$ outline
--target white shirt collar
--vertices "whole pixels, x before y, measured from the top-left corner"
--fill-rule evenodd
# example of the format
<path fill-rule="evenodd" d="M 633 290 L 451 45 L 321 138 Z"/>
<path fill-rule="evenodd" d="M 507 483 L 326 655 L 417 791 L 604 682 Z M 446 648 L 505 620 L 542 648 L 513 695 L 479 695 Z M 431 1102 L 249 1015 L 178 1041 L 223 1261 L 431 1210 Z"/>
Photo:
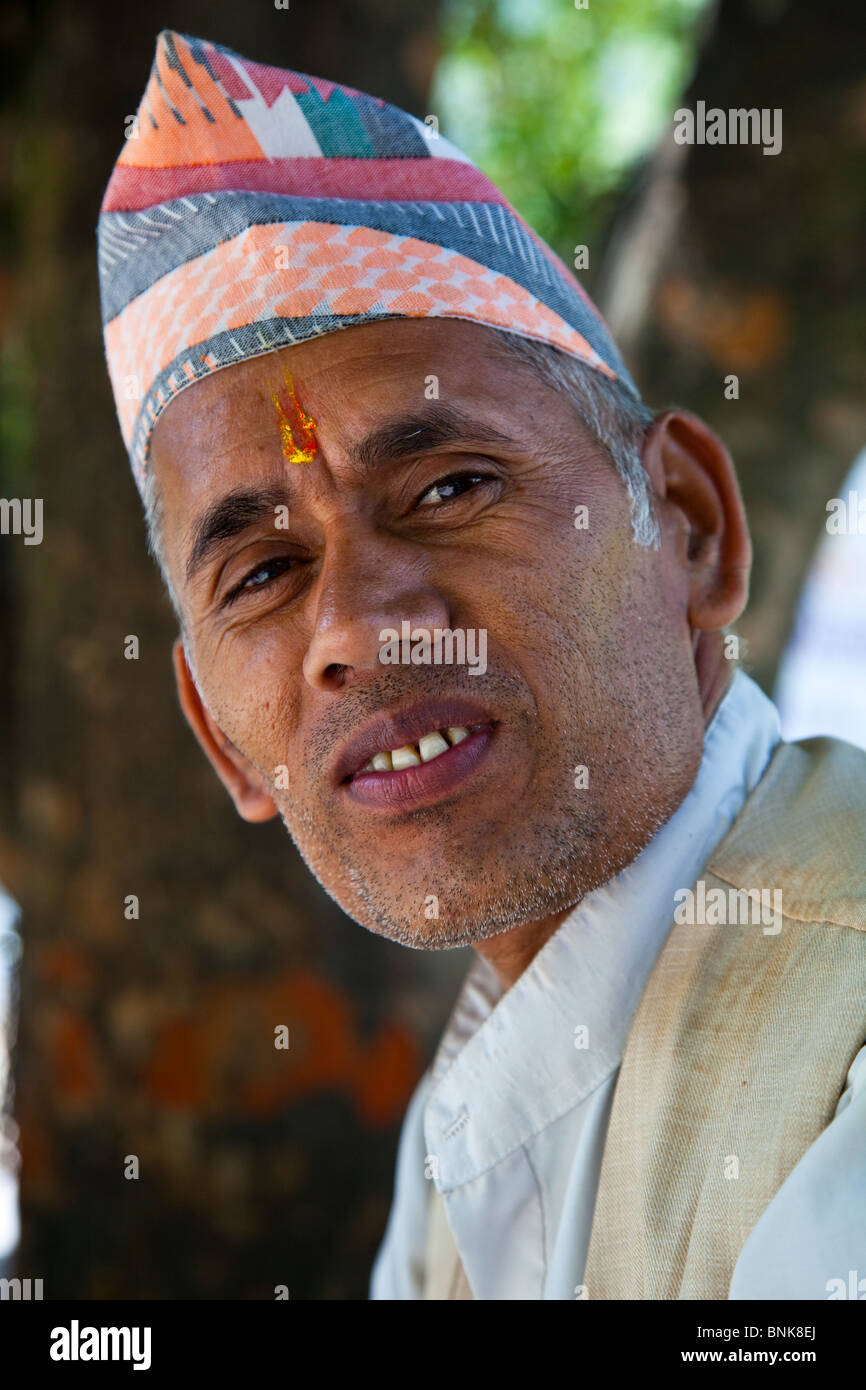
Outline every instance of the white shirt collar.
<path fill-rule="evenodd" d="M 425 1141 L 438 1158 L 438 1188 L 445 1191 L 471 1180 L 586 1098 L 620 1065 L 635 1010 L 673 920 L 674 890 L 692 885 L 760 779 L 781 734 L 776 709 L 749 677 L 738 669 L 706 732 L 702 760 L 691 792 L 636 859 L 614 878 L 582 900 L 506 993 L 491 966 L 479 955 L 470 969 L 433 1062 L 431 1091 L 425 1112 Z M 588 1046 L 577 1046 L 575 1029 L 588 1029 Z"/>

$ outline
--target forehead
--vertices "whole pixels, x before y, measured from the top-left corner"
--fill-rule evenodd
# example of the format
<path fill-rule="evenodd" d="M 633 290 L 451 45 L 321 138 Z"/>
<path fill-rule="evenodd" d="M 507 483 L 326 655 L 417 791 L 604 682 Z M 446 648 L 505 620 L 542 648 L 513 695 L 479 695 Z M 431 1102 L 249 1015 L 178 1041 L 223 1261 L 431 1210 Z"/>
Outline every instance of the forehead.
<path fill-rule="evenodd" d="M 411 321 L 403 319 L 350 328 L 220 370 L 186 388 L 169 405 L 154 429 L 150 464 L 163 483 L 166 474 L 182 474 L 189 485 L 196 486 L 197 461 L 206 462 L 209 477 L 263 460 L 262 455 L 279 464 L 280 414 L 273 402 L 275 392 L 286 399 L 286 368 L 290 371 L 299 404 L 314 417 L 316 434 L 321 446 L 342 444 L 387 415 L 436 400 L 464 410 L 483 411 L 486 418 L 512 422 L 523 401 L 528 410 L 537 383 L 532 372 L 504 351 L 488 328 L 460 320 Z M 519 399 L 514 396 L 514 376 L 523 380 Z"/>

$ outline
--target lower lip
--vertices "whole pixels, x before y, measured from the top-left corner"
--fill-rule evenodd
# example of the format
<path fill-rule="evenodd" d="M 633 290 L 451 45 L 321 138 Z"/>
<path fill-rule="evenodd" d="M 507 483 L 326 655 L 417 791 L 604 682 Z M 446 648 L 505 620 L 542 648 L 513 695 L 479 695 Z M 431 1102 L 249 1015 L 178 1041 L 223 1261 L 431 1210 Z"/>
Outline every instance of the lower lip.
<path fill-rule="evenodd" d="M 364 772 L 356 774 L 345 786 L 346 793 L 356 802 L 366 807 L 394 811 L 410 810 L 436 801 L 460 788 L 485 759 L 493 739 L 494 725 L 486 725 L 470 734 L 459 743 L 429 762 L 390 772 Z"/>

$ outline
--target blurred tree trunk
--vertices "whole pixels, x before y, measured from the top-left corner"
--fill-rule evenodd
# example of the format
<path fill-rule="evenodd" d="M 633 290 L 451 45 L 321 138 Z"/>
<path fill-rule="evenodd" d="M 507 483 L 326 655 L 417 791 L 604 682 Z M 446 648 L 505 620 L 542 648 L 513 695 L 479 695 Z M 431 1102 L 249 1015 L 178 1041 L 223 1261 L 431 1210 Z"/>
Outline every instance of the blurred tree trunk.
<path fill-rule="evenodd" d="M 269 1297 L 284 1282 L 294 1297 L 362 1297 L 390 1202 L 396 1133 L 423 1055 L 440 1027 L 442 962 L 395 948 L 349 923 L 313 881 L 278 824 L 249 833 L 208 771 L 179 715 L 170 671 L 171 613 L 145 549 L 141 510 L 119 434 L 105 368 L 98 308 L 95 229 L 102 193 L 147 80 L 159 21 L 153 7 L 92 0 L 87 4 L 7 4 L 1 13 L 3 102 L 0 122 L 3 381 L 0 393 L 0 495 L 44 499 L 44 539 L 40 547 L 0 538 L 0 879 L 21 904 L 24 942 L 15 1109 L 21 1127 L 23 1236 L 18 1272 L 44 1280 L 44 1297 Z M 400 104 L 424 117 L 438 5 L 379 0 L 247 5 L 176 0 L 169 21 L 179 30 L 226 44 L 253 59 L 326 76 Z M 274 1052 L 274 1027 L 289 1025 L 291 1052 Z M 139 636 L 140 660 L 123 660 L 125 635 Z M 124 1179 L 128 1155 L 140 1158 L 140 1180 Z M 124 914 L 130 894 L 140 902 L 137 919 Z"/>
<path fill-rule="evenodd" d="M 783 144 L 779 155 L 764 155 L 760 145 L 676 145 L 671 135 L 651 162 L 613 230 L 599 298 L 650 405 L 680 404 L 703 416 L 727 443 L 738 467 L 756 553 L 749 609 L 737 628 L 748 644 L 747 660 L 764 689 L 770 689 L 804 576 L 826 520 L 825 502 L 836 494 L 854 456 L 866 441 L 866 24 L 862 0 L 722 0 L 709 23 L 699 63 L 681 107 L 782 109 Z M 740 399 L 725 399 L 725 377 L 737 375 Z"/>

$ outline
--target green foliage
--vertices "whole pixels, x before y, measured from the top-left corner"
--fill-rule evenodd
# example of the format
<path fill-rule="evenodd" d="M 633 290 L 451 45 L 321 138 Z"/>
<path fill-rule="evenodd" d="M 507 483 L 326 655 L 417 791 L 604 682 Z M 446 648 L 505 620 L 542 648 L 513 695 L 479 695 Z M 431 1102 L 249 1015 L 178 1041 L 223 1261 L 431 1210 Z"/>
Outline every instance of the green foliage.
<path fill-rule="evenodd" d="M 573 0 L 453 0 L 445 7 L 442 54 L 431 97 L 443 133 L 479 164 L 533 227 L 571 264 L 575 243 L 591 243 L 601 230 L 602 198 L 621 187 L 631 168 L 660 138 L 689 76 L 699 21 L 707 0 L 588 0 L 588 9 L 576 9 Z"/>

